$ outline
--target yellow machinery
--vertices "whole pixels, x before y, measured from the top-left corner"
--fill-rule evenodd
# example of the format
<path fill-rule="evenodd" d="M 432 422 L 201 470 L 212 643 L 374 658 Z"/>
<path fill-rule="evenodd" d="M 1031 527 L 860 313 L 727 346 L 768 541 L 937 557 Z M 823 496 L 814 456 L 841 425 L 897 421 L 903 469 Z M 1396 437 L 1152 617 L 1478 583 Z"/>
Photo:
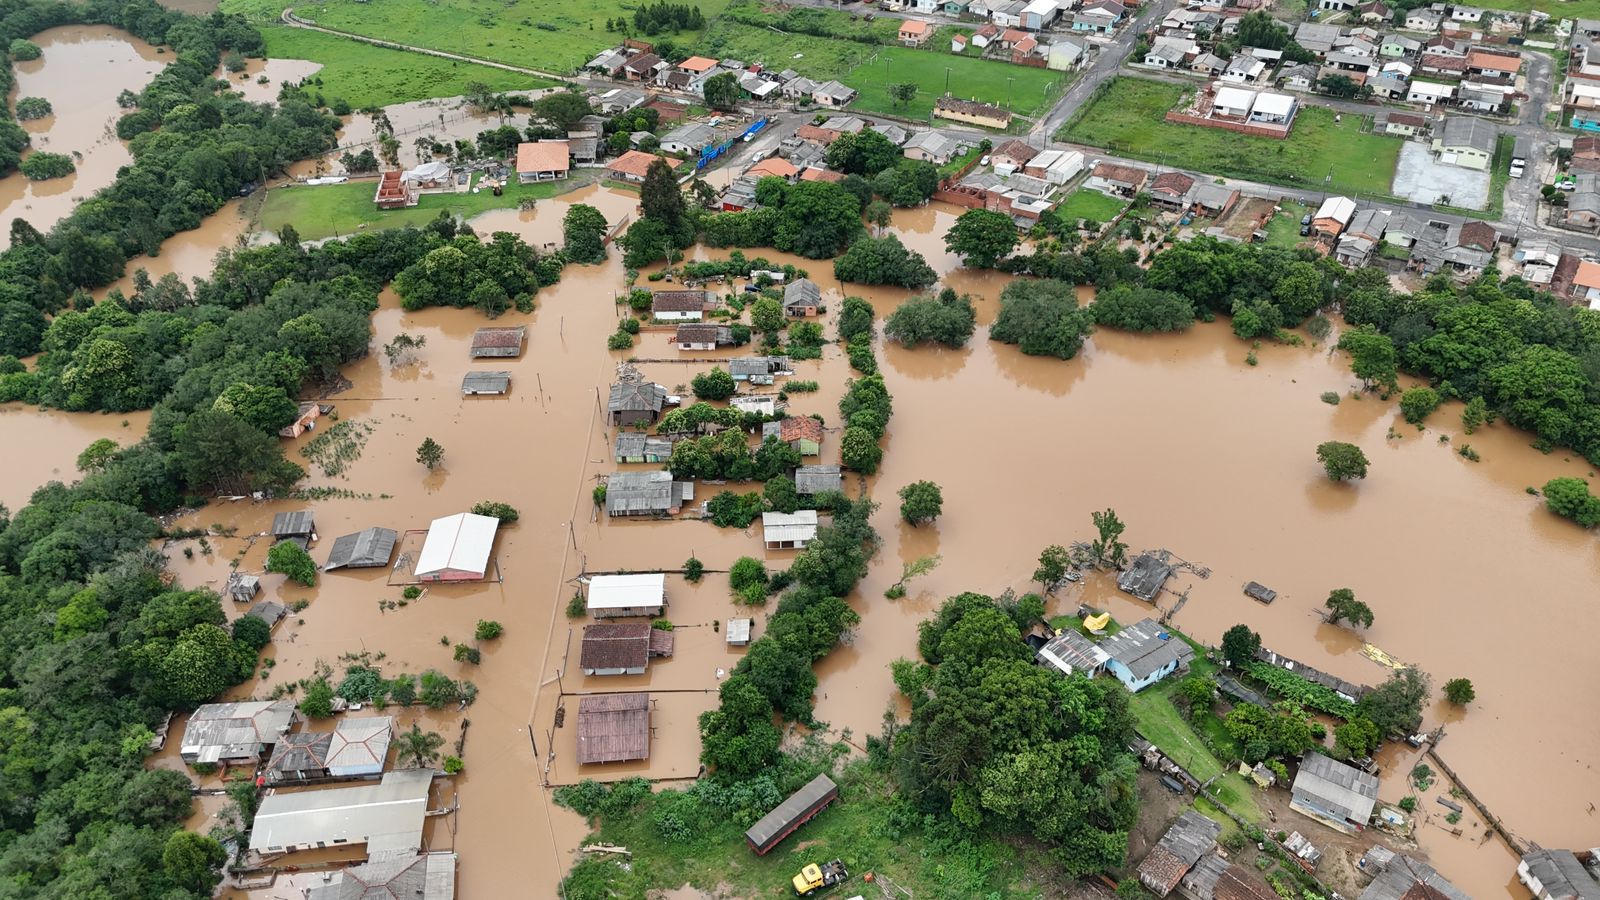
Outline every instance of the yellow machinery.
<path fill-rule="evenodd" d="M 822 864 L 808 864 L 792 880 L 793 887 L 797 896 L 807 896 L 823 889 L 842 883 L 849 876 L 841 860 L 835 860 Z"/>

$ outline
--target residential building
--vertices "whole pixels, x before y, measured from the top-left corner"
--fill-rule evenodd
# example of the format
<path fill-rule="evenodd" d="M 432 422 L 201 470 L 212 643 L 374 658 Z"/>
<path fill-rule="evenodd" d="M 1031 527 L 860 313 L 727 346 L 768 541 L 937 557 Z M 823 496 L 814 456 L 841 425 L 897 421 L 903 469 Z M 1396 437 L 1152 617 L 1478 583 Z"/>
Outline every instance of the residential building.
<path fill-rule="evenodd" d="M 380 567 L 388 564 L 399 534 L 390 528 L 371 527 L 358 532 L 337 537 L 333 544 L 323 570 L 332 571 L 342 568 Z"/>
<path fill-rule="evenodd" d="M 642 760 L 650 758 L 650 695 L 643 693 L 626 693 L 583 696 L 579 699 L 577 721 L 577 761 L 581 765 Z"/>
<path fill-rule="evenodd" d="M 1142 60 L 1143 64 L 1156 68 L 1169 69 L 1181 68 L 1186 56 L 1183 43 L 1168 37 L 1158 37 Z"/>
<path fill-rule="evenodd" d="M 1318 54 L 1324 54 L 1332 50 L 1335 43 L 1341 36 L 1341 28 L 1336 25 L 1326 25 L 1305 21 L 1297 26 L 1294 33 L 1295 41 L 1304 48 Z"/>
<path fill-rule="evenodd" d="M 1196 181 L 1193 177 L 1180 172 L 1168 172 L 1156 176 L 1150 183 L 1149 193 L 1152 203 L 1168 209 L 1179 210 L 1187 207 L 1190 193 Z"/>
<path fill-rule="evenodd" d="M 394 209 L 415 206 L 420 202 L 420 190 L 415 182 L 404 179 L 402 170 L 390 170 L 382 173 L 374 198 L 375 205 L 380 209 Z"/>
<path fill-rule="evenodd" d="M 258 853 L 273 854 L 347 844 L 364 844 L 368 858 L 375 861 L 409 857 L 419 851 L 434 771 L 430 769 L 409 769 L 386 772 L 379 784 L 310 791 L 270 793 L 262 799 L 251 828 L 250 849 Z"/>
<path fill-rule="evenodd" d="M 650 165 L 662 157 L 655 154 L 634 150 L 630 150 L 607 165 L 608 176 L 627 182 L 638 183 L 642 182 Z"/>
<path fill-rule="evenodd" d="M 651 623 L 599 623 L 585 626 L 581 643 L 579 668 L 586 676 L 643 675 L 652 658 L 672 656 L 675 642 L 673 632 L 654 628 Z"/>
<path fill-rule="evenodd" d="M 1507 95 L 1498 91 L 1481 89 L 1464 83 L 1459 90 L 1457 97 L 1457 103 L 1460 108 L 1471 111 L 1490 113 L 1498 113 L 1507 101 Z"/>
<path fill-rule="evenodd" d="M 434 851 L 411 856 L 398 856 L 372 861 L 325 873 L 320 880 L 309 888 L 304 900 L 380 900 L 384 898 L 406 898 L 410 900 L 453 900 L 455 896 L 455 874 L 457 859 L 456 853 Z"/>
<path fill-rule="evenodd" d="M 1372 90 L 1374 96 L 1384 99 L 1398 100 L 1404 98 L 1409 90 L 1408 82 L 1405 77 L 1394 72 L 1382 72 L 1367 79 L 1366 86 Z"/>
<path fill-rule="evenodd" d="M 1403 58 L 1411 56 L 1419 52 L 1422 46 L 1420 41 L 1397 33 L 1393 33 L 1384 36 L 1379 49 L 1379 54 L 1384 57 Z"/>
<path fill-rule="evenodd" d="M 1115 196 L 1130 197 L 1138 193 L 1143 187 L 1149 174 L 1143 169 L 1103 162 L 1095 166 L 1084 186 Z"/>
<path fill-rule="evenodd" d="M 764 356 L 758 357 L 729 359 L 728 370 L 736 382 L 747 381 L 752 384 L 769 385 L 775 383 L 775 376 L 792 374 L 791 363 L 787 357 Z"/>
<path fill-rule="evenodd" d="M 346 717 L 338 719 L 332 732 L 299 732 L 287 734 L 276 744 L 265 769 L 268 784 L 279 785 L 307 781 L 377 777 L 383 773 L 394 731 L 394 718 L 390 716 Z"/>
<path fill-rule="evenodd" d="M 725 639 L 728 646 L 749 646 L 753 624 L 752 618 L 732 618 L 726 621 Z"/>
<path fill-rule="evenodd" d="M 714 350 L 719 346 L 731 343 L 731 328 L 709 323 L 679 325 L 674 337 L 674 342 L 680 351 L 695 351 Z"/>
<path fill-rule="evenodd" d="M 1221 80 L 1228 82 L 1241 84 L 1254 82 L 1260 78 L 1266 69 L 1266 65 L 1262 60 L 1249 56 L 1238 54 L 1229 62 L 1221 76 Z"/>
<path fill-rule="evenodd" d="M 275 541 L 294 540 L 308 542 L 316 538 L 314 518 L 313 513 L 308 510 L 275 513 L 270 526 L 270 532 Z"/>
<path fill-rule="evenodd" d="M 822 306 L 820 288 L 809 279 L 799 278 L 784 287 L 783 303 L 784 311 L 787 316 L 796 318 L 811 317 L 819 314 Z"/>
<path fill-rule="evenodd" d="M 1600 309 L 1600 264 L 1583 259 L 1578 265 L 1572 280 L 1570 295 L 1575 302 L 1582 303 L 1591 309 Z"/>
<path fill-rule="evenodd" d="M 1056 669 L 1066 675 L 1077 673 L 1091 678 L 1103 670 L 1110 657 L 1107 652 L 1075 628 L 1068 626 L 1044 643 L 1036 653 L 1036 659 L 1039 663 Z"/>
<path fill-rule="evenodd" d="M 670 437 L 657 436 L 637 431 L 619 431 L 614 442 L 614 458 L 617 463 L 663 463 L 669 461 L 674 443 Z M 714 328 L 718 326 L 696 325 L 680 325 L 680 331 L 687 328 Z"/>
<path fill-rule="evenodd" d="M 1388 5 L 1378 0 L 1372 2 L 1363 3 L 1358 7 L 1359 19 L 1364 22 L 1373 23 L 1390 23 L 1393 19 L 1393 12 Z"/>
<path fill-rule="evenodd" d="M 799 510 L 794 513 L 766 512 L 762 514 L 763 539 L 766 549 L 804 549 L 810 541 L 815 539 L 818 528 L 818 513 L 814 510 Z"/>
<path fill-rule="evenodd" d="M 1224 60 L 1210 52 L 1206 51 L 1197 55 L 1189 64 L 1189 70 L 1210 77 L 1216 77 L 1226 70 L 1228 63 Z"/>
<path fill-rule="evenodd" d="M 1243 120 L 1248 116 L 1256 98 L 1256 93 L 1247 89 L 1232 87 L 1219 87 L 1213 97 L 1211 110 L 1214 117 Z"/>
<path fill-rule="evenodd" d="M 644 82 L 654 82 L 657 76 L 668 64 L 657 55 L 649 52 L 642 52 L 628 59 L 622 66 L 622 71 L 627 81 Z"/>
<path fill-rule="evenodd" d="M 910 132 L 898 125 L 891 123 L 882 123 L 871 126 L 871 130 L 880 133 L 898 147 L 904 144 L 910 136 Z"/>
<path fill-rule="evenodd" d="M 1287 126 L 1291 124 L 1297 109 L 1297 102 L 1294 98 L 1281 94 L 1266 92 L 1261 92 L 1254 101 L 1248 118 L 1250 123 Z"/>
<path fill-rule="evenodd" d="M 1428 120 L 1423 116 L 1405 113 L 1390 112 L 1386 114 L 1381 114 L 1375 124 L 1383 133 L 1408 137 L 1413 137 L 1426 132 L 1428 128 Z"/>
<path fill-rule="evenodd" d="M 1084 64 L 1088 57 L 1088 46 L 1076 40 L 1063 37 L 1055 37 L 1048 46 L 1047 55 L 1047 67 L 1053 70 L 1066 71 L 1076 70 Z"/>
<path fill-rule="evenodd" d="M 1311 91 L 1317 83 L 1320 74 L 1318 68 L 1312 64 L 1300 64 L 1291 68 L 1287 68 L 1280 74 L 1280 83 L 1284 88 L 1297 91 Z"/>
<path fill-rule="evenodd" d="M 1313 215 L 1312 228 L 1313 234 L 1330 242 L 1340 235 L 1353 218 L 1355 211 L 1355 204 L 1352 199 L 1341 196 L 1328 196 Z"/>
<path fill-rule="evenodd" d="M 1034 31 L 1041 31 L 1050 27 L 1054 22 L 1061 11 L 1061 6 L 1058 0 L 1032 0 L 1023 9 L 1020 22 L 1022 27 Z"/>
<path fill-rule="evenodd" d="M 1240 197 L 1240 192 L 1234 188 L 1209 182 L 1200 182 L 1195 185 L 1190 197 L 1190 201 L 1195 212 L 1203 217 L 1220 218 L 1232 209 Z"/>
<path fill-rule="evenodd" d="M 662 615 L 668 602 L 665 590 L 665 575 L 661 573 L 641 573 L 621 575 L 598 575 L 590 577 L 585 607 L 594 618 L 649 617 L 654 618 Z"/>
<path fill-rule="evenodd" d="M 1138 871 L 1140 883 L 1157 897 L 1165 897 L 1177 888 L 1182 879 L 1196 863 L 1214 849 L 1222 831 L 1221 824 L 1192 810 L 1187 810 L 1173 823 L 1141 862 Z"/>
<path fill-rule="evenodd" d="M 1412 82 L 1406 96 L 1408 102 L 1419 103 L 1429 107 L 1447 102 L 1453 97 L 1456 90 L 1455 86 L 1417 80 Z"/>
<path fill-rule="evenodd" d="M 1347 228 L 1339 237 L 1336 250 L 1336 258 L 1344 265 L 1354 267 L 1366 265 L 1380 245 L 1390 217 L 1389 212 L 1372 208 L 1358 210 Z"/>
<path fill-rule="evenodd" d="M 666 389 L 659 384 L 631 380 L 611 384 L 608 402 L 608 413 L 612 425 L 630 425 L 642 422 L 653 422 L 659 417 L 666 398 Z"/>
<path fill-rule="evenodd" d="M 205 704 L 197 708 L 187 720 L 180 748 L 180 756 L 188 764 L 204 763 L 215 764 L 256 763 L 292 726 L 298 719 L 295 702 L 290 700 Z"/>
<path fill-rule="evenodd" d="M 928 130 L 914 133 L 902 144 L 902 154 L 910 159 L 928 162 L 940 167 L 950 161 L 961 149 L 963 145 L 957 140 L 937 131 Z"/>
<path fill-rule="evenodd" d="M 1517 870 L 1518 880 L 1539 900 L 1597 900 L 1600 896 L 1600 860 L 1595 851 L 1548 850 L 1535 847 L 1521 857 Z"/>
<path fill-rule="evenodd" d="M 1487 170 L 1493 157 L 1499 132 L 1493 125 L 1479 118 L 1467 116 L 1445 116 L 1433 132 L 1432 149 L 1437 154 L 1441 163 L 1477 170 Z"/>
<path fill-rule="evenodd" d="M 1600 190 L 1596 190 L 1595 175 L 1588 173 L 1583 173 L 1578 176 L 1576 189 L 1567 194 L 1567 202 L 1563 210 L 1563 222 L 1567 227 L 1577 229 L 1600 229 Z"/>
<path fill-rule="evenodd" d="M 686 156 L 697 155 L 705 148 L 716 142 L 716 132 L 710 125 L 702 123 L 691 123 L 680 126 L 661 137 L 660 147 L 664 152 Z"/>
<path fill-rule="evenodd" d="M 482 580 L 487 576 L 491 553 L 500 520 L 496 518 L 468 512 L 439 518 L 432 521 L 414 567 L 413 578 L 420 582 L 447 582 Z"/>
<path fill-rule="evenodd" d="M 1485 9 L 1460 5 L 1452 5 L 1449 18 L 1453 21 L 1465 23 L 1479 23 L 1485 14 Z"/>
<path fill-rule="evenodd" d="M 809 416 L 790 416 L 782 420 L 763 423 L 762 432 L 763 440 L 769 437 L 775 437 L 793 448 L 803 457 L 816 456 L 820 454 L 820 447 L 823 440 L 824 430 L 821 422 Z"/>
<path fill-rule="evenodd" d="M 915 19 L 905 19 L 901 21 L 898 33 L 898 40 L 907 47 L 917 47 L 922 45 L 934 32 L 929 22 Z"/>
<path fill-rule="evenodd" d="M 1080 7 L 1073 17 L 1072 31 L 1109 34 L 1122 22 L 1126 15 L 1126 8 L 1115 0 L 1094 0 Z"/>
<path fill-rule="evenodd" d="M 1195 655 L 1193 648 L 1179 637 L 1167 631 L 1152 619 L 1147 618 L 1123 628 L 1099 644 L 1109 657 L 1104 668 L 1132 692 L 1137 692 L 1186 667 Z"/>
<path fill-rule="evenodd" d="M 1070 181 L 1083 171 L 1085 164 L 1084 156 L 1080 151 L 1053 149 L 1043 151 L 1027 162 L 1023 169 L 1024 174 L 1052 185 L 1063 185 Z"/>
<path fill-rule="evenodd" d="M 601 94 L 596 99 L 596 105 L 601 112 L 607 115 L 616 115 L 634 108 L 649 100 L 649 95 L 645 92 L 629 88 L 615 88 Z"/>
<path fill-rule="evenodd" d="M 1600 83 L 1568 78 L 1565 84 L 1563 114 L 1568 126 L 1585 131 L 1600 131 Z"/>
<path fill-rule="evenodd" d="M 1024 168 L 1028 162 L 1040 152 L 1021 140 L 1011 139 L 992 149 L 990 154 L 991 160 L 997 173 L 1007 175 Z"/>
<path fill-rule="evenodd" d="M 1357 900 L 1471 900 L 1470 895 L 1457 888 L 1429 864 L 1409 856 L 1398 856 L 1384 865 L 1373 880 L 1359 896 Z"/>
<path fill-rule="evenodd" d="M 812 98 L 816 104 L 832 108 L 841 108 L 855 99 L 857 95 L 857 91 L 835 80 L 830 80 L 817 85 L 812 92 Z"/>
<path fill-rule="evenodd" d="M 606 484 L 605 503 L 608 517 L 664 517 L 678 514 L 684 504 L 694 499 L 694 485 L 691 481 L 675 482 L 670 472 L 664 471 L 644 472 L 615 472 L 609 476 Z"/>
<path fill-rule="evenodd" d="M 1176 892 L 1186 900 L 1278 900 L 1279 895 L 1257 874 L 1251 869 L 1232 863 L 1213 852 L 1204 856 L 1184 875 Z M 1258 765 L 1257 770 L 1271 776 L 1271 772 Z"/>
<path fill-rule="evenodd" d="M 1420 59 L 1419 67 L 1421 72 L 1430 76 L 1459 78 L 1465 73 L 1467 66 L 1466 57 L 1461 57 L 1424 52 Z"/>
<path fill-rule="evenodd" d="M 1428 7 L 1418 7 L 1407 12 L 1404 21 L 1404 28 L 1412 31 L 1432 33 L 1439 30 L 1443 17 L 1439 12 Z"/>
<path fill-rule="evenodd" d="M 818 83 L 804 76 L 800 76 L 787 82 L 780 86 L 780 92 L 783 97 L 790 100 L 799 101 L 811 99 Z"/>
<path fill-rule="evenodd" d="M 1335 829 L 1352 834 L 1364 830 L 1371 818 L 1378 794 L 1378 779 L 1372 775 L 1320 753 L 1308 752 L 1301 759 L 1292 788 L 1291 808 Z"/>
<path fill-rule="evenodd" d="M 659 321 L 701 321 L 708 307 L 714 307 L 716 300 L 713 292 L 698 290 L 660 290 L 653 292 L 651 312 L 652 318 Z"/>
<path fill-rule="evenodd" d="M 946 96 L 935 100 L 934 113 L 937 117 L 995 129 L 1005 129 L 1010 123 L 1013 114 L 1008 110 L 989 104 Z"/>
<path fill-rule="evenodd" d="M 798 467 L 795 471 L 794 480 L 797 494 L 804 496 L 813 496 L 823 493 L 842 490 L 842 480 L 841 467 L 837 465 L 806 465 Z"/>
<path fill-rule="evenodd" d="M 1481 48 L 1475 48 L 1468 52 L 1466 59 L 1468 72 L 1472 75 L 1503 80 L 1513 80 L 1519 72 L 1522 64 L 1520 55 Z"/>

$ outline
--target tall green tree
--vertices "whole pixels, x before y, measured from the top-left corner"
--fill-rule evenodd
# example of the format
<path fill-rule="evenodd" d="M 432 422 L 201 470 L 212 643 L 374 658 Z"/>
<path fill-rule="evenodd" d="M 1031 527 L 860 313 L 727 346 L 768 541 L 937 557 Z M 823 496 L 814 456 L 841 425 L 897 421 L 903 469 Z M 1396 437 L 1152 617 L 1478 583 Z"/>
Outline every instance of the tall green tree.
<path fill-rule="evenodd" d="M 1325 602 L 1325 606 L 1329 611 L 1327 618 L 1328 623 L 1336 625 L 1343 621 L 1355 626 L 1370 627 L 1374 620 L 1373 613 L 1367 604 L 1356 599 L 1352 590 L 1348 588 L 1340 588 L 1332 591 Z"/>
<path fill-rule="evenodd" d="M 573 204 L 568 210 L 563 221 L 564 243 L 563 251 L 572 262 L 593 264 L 604 261 L 606 255 L 605 238 L 608 226 L 604 216 L 595 207 L 585 204 Z"/>
<path fill-rule="evenodd" d="M 643 217 L 660 222 L 671 236 L 683 235 L 686 227 L 687 204 L 671 167 L 665 160 L 657 158 L 648 167 L 640 188 L 640 205 Z M 675 246 L 683 246 L 688 240 L 681 240 Z"/>
<path fill-rule="evenodd" d="M 1001 293 L 999 314 L 990 327 L 990 339 L 1005 343 L 1016 344 L 1026 355 L 1050 355 L 1064 360 L 1075 357 L 1092 327 L 1090 313 L 1078 307 L 1075 286 L 1057 281 L 1018 281 L 1009 282 Z"/>
<path fill-rule="evenodd" d="M 736 76 L 730 72 L 722 72 L 708 78 L 703 87 L 703 96 L 708 106 L 714 109 L 731 110 L 737 106 L 743 95 Z"/>
<path fill-rule="evenodd" d="M 1126 527 L 1113 510 L 1109 508 L 1101 512 L 1095 512 L 1090 515 L 1097 532 L 1097 537 L 1091 544 L 1090 550 L 1099 564 L 1119 569 L 1126 564 L 1127 545 L 1119 539 Z"/>
<path fill-rule="evenodd" d="M 1318 460 L 1323 464 L 1326 475 L 1330 480 L 1339 481 L 1354 479 L 1365 479 L 1369 463 L 1364 453 L 1358 446 L 1345 442 L 1329 441 L 1318 445 L 1316 452 Z"/>
<path fill-rule="evenodd" d="M 1222 654 L 1231 667 L 1242 670 L 1254 660 L 1256 652 L 1261 648 L 1261 641 L 1258 634 L 1244 624 L 1238 624 L 1228 629 L 1223 636 L 1221 646 Z"/>
<path fill-rule="evenodd" d="M 947 232 L 944 241 L 947 250 L 962 257 L 964 265 L 975 268 L 993 268 L 999 260 L 1009 255 L 1020 242 L 1016 226 L 1009 216 L 1002 213 L 983 209 L 970 209 L 962 214 Z"/>
<path fill-rule="evenodd" d="M 923 480 L 911 483 L 902 488 L 899 493 L 901 500 L 901 515 L 906 522 L 914 526 L 936 519 L 942 513 L 942 491 L 935 482 Z"/>

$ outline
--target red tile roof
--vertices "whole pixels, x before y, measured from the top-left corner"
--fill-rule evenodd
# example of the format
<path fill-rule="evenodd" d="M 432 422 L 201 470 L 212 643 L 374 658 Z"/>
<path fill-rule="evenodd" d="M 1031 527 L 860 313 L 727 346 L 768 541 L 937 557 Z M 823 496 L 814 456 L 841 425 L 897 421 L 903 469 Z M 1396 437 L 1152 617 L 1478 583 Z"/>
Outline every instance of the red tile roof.
<path fill-rule="evenodd" d="M 516 168 L 519 173 L 546 172 L 554 171 L 561 172 L 569 171 L 570 165 L 570 151 L 567 141 L 538 141 L 518 144 L 517 151 Z"/>
<path fill-rule="evenodd" d="M 630 150 L 612 162 L 607 167 L 609 171 L 616 174 L 629 175 L 642 178 L 646 173 L 650 165 L 660 157 L 656 155 L 639 151 Z"/>

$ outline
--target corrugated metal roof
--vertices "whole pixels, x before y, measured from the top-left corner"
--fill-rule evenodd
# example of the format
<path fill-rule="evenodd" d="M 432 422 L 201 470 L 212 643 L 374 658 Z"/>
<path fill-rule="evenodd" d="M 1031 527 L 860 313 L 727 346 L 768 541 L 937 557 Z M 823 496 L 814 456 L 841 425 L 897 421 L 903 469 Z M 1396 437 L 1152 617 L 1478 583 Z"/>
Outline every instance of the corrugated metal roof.
<path fill-rule="evenodd" d="M 399 535 L 395 530 L 379 527 L 371 527 L 358 532 L 337 537 L 323 570 L 330 571 L 345 567 L 375 567 L 387 565 Z"/>
<path fill-rule="evenodd" d="M 1370 818 L 1378 793 L 1378 778 L 1318 753 L 1311 752 L 1303 755 L 1293 786 L 1293 794 L 1304 794 L 1315 799 L 1318 805 L 1335 812 L 1354 823 L 1364 823 Z"/>
<path fill-rule="evenodd" d="M 401 854 L 414 854 L 420 846 L 433 771 L 429 770 L 405 770 L 386 773 L 380 784 L 290 793 L 272 793 L 262 800 L 252 827 L 250 850 L 263 851 L 339 843 L 366 843 L 369 857 L 379 860 Z"/>
<path fill-rule="evenodd" d="M 681 500 L 670 472 L 662 471 L 647 472 L 615 472 L 607 478 L 606 507 L 609 514 L 640 512 L 666 512 L 681 505 Z"/>
<path fill-rule="evenodd" d="M 579 701 L 577 723 L 577 759 L 580 764 L 615 762 L 648 759 L 650 751 L 649 697 L 644 692 L 581 697 Z"/>
<path fill-rule="evenodd" d="M 461 571 L 482 574 L 487 573 L 487 565 L 499 524 L 496 518 L 468 513 L 459 513 L 454 515 L 435 519 L 431 524 L 414 570 L 418 577 L 450 571 Z"/>
<path fill-rule="evenodd" d="M 511 377 L 509 371 L 484 371 L 480 372 L 470 372 L 465 375 L 462 382 L 462 394 L 504 394 L 509 388 Z"/>
<path fill-rule="evenodd" d="M 1187 811 L 1180 816 L 1161 838 L 1139 867 L 1139 879 L 1159 896 L 1165 896 L 1176 887 L 1189 869 L 1214 847 L 1223 828 L 1220 824 L 1194 811 Z"/>
<path fill-rule="evenodd" d="M 453 900 L 455 893 L 456 854 L 452 852 L 434 852 L 407 858 L 403 857 L 359 864 L 330 874 L 327 883 L 312 885 L 306 900 L 427 900 Z"/>
<path fill-rule="evenodd" d="M 1157 622 L 1147 618 L 1124 628 L 1104 641 L 1100 646 L 1110 657 L 1128 668 L 1134 678 L 1141 679 L 1175 661 L 1183 662 L 1193 658 L 1194 650 L 1186 642 L 1162 628 Z"/>
<path fill-rule="evenodd" d="M 816 537 L 818 526 L 818 516 L 816 510 L 801 510 L 791 514 L 776 512 L 763 512 L 762 517 L 764 540 L 769 543 L 810 541 Z"/>
<path fill-rule="evenodd" d="M 307 535 L 311 534 L 315 531 L 313 513 L 308 510 L 275 513 L 270 532 L 276 537 Z"/>
<path fill-rule="evenodd" d="M 355 776 L 376 774 L 383 771 L 394 731 L 394 718 L 390 716 L 342 718 L 336 726 L 329 748 L 327 766 L 333 775 Z"/>
<path fill-rule="evenodd" d="M 842 486 L 841 466 L 836 465 L 813 465 L 797 467 L 794 479 L 797 493 L 803 495 L 812 495 L 828 491 L 839 491 Z"/>
<path fill-rule="evenodd" d="M 295 703 L 288 700 L 206 704 L 196 709 L 186 724 L 180 750 L 184 757 L 196 756 L 205 762 L 226 759 L 253 758 L 268 744 L 274 743 L 291 725 L 295 716 Z"/>
<path fill-rule="evenodd" d="M 828 796 L 837 792 L 837 785 L 825 774 L 817 777 L 784 800 L 781 804 L 753 825 L 746 833 L 747 840 L 757 847 L 761 847 L 789 826 L 794 819 Z"/>
<path fill-rule="evenodd" d="M 660 412 L 667 394 L 666 388 L 658 384 L 639 382 L 619 382 L 611 386 L 607 408 L 612 412 L 629 411 L 641 411 Z"/>
<path fill-rule="evenodd" d="M 665 575 L 661 573 L 646 573 L 640 574 L 595 576 L 590 580 L 587 603 L 588 609 L 608 609 L 661 606 L 665 601 Z"/>

